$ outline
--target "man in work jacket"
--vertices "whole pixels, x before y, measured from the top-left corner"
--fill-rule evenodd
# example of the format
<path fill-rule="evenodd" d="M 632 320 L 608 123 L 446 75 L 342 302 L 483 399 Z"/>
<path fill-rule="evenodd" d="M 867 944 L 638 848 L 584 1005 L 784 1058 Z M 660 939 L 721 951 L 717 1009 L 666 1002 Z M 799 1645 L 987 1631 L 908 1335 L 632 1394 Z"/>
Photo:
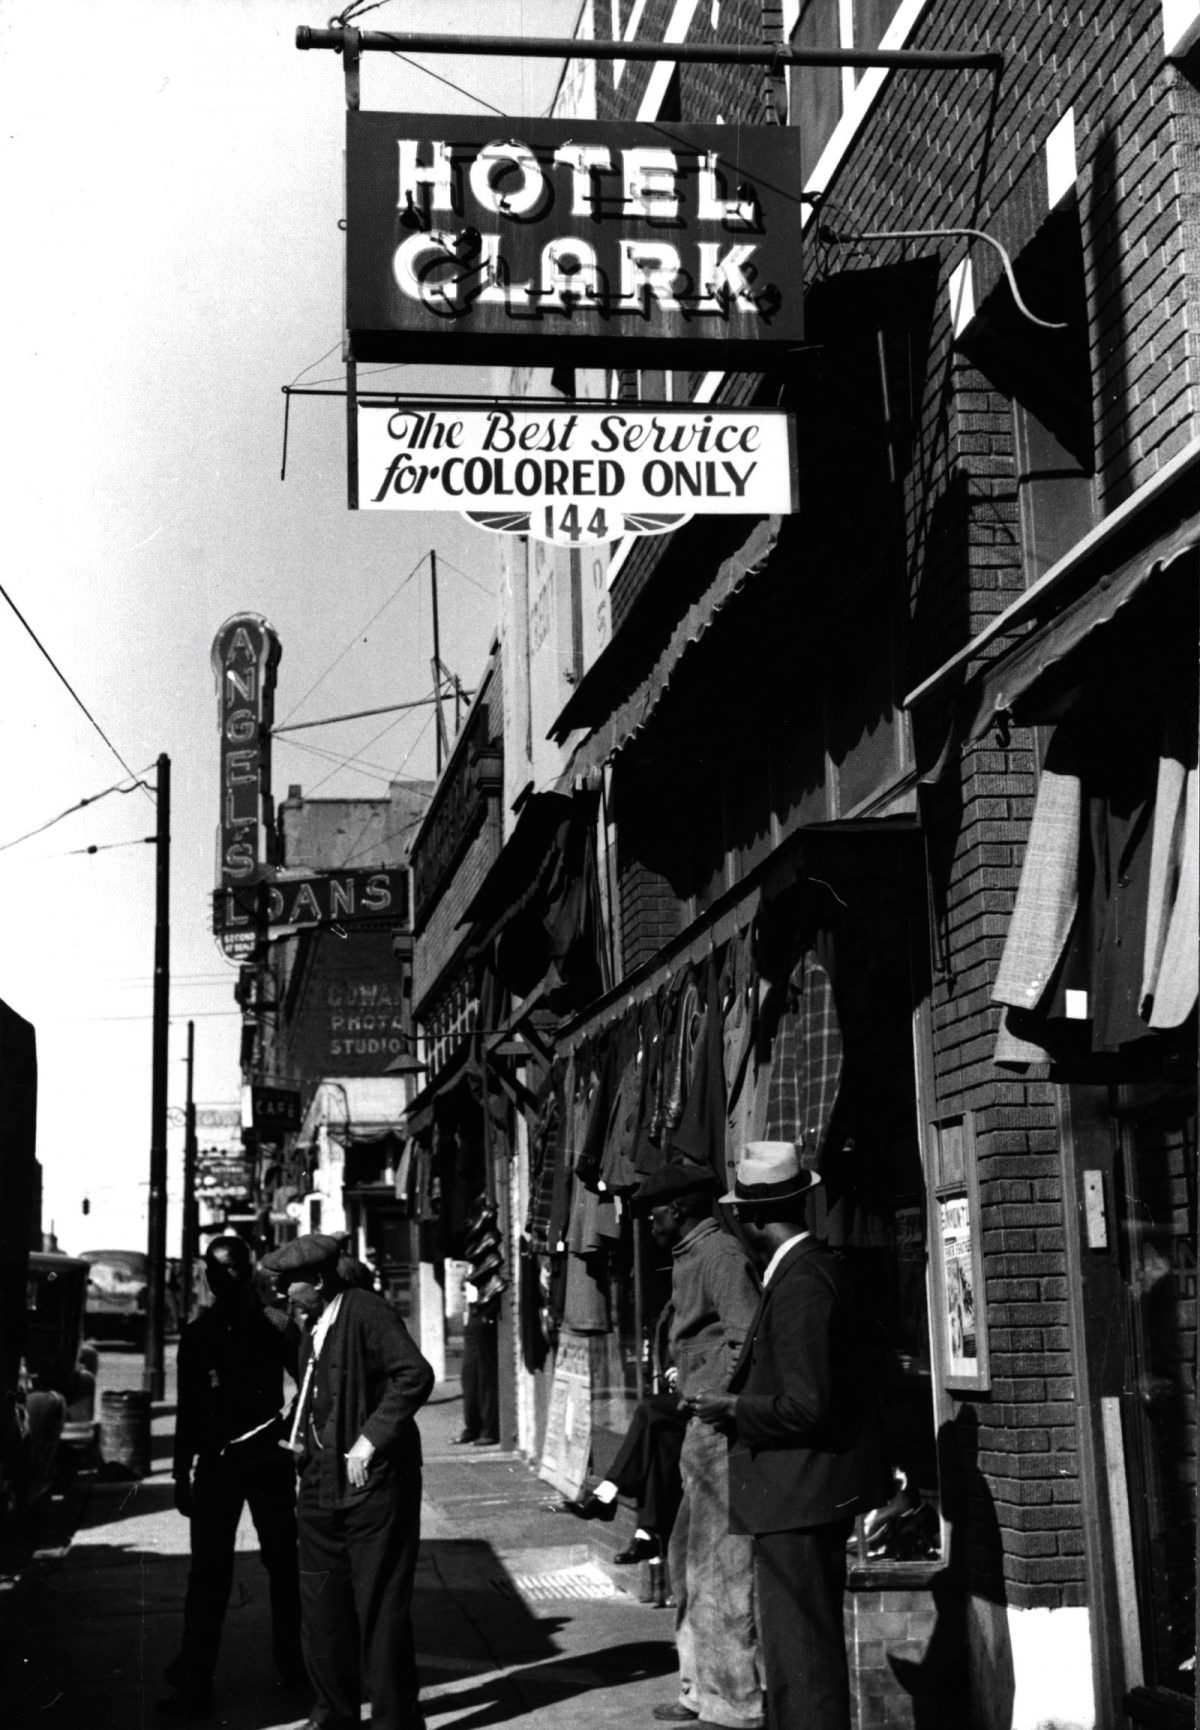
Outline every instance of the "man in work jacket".
<path fill-rule="evenodd" d="M 753 1605 L 752 1548 L 750 1538 L 729 1528 L 727 1452 L 724 1437 L 699 1421 L 688 1421 L 680 1457 L 683 1497 L 670 1539 L 668 1565 L 677 1606 L 676 1639 L 680 1674 L 679 1699 L 653 1708 L 656 1720 L 739 1730 L 753 1730 L 762 1723 L 763 1709 Z M 708 1167 L 670 1163 L 650 1175 L 636 1192 L 635 1205 L 647 1213 L 655 1244 L 673 1253 L 670 1352 L 678 1372 L 677 1393 L 690 1415 L 695 1398 L 725 1391 L 758 1302 L 758 1286 L 740 1244 L 712 1215 L 714 1176 Z"/>
<path fill-rule="evenodd" d="M 298 1511 L 302 1635 L 307 1668 L 316 1698 L 306 1730 L 351 1730 L 359 1725 L 362 1699 L 369 1700 L 375 1730 L 418 1730 L 422 1723 L 411 1619 L 412 1588 L 419 1540 L 422 1485 L 420 1439 L 413 1417 L 433 1389 L 434 1373 L 389 1305 L 377 1293 L 345 1285 L 338 1271 L 339 1240 L 310 1233 L 271 1253 L 262 1262 L 309 1312 L 310 1324 L 300 1351 L 300 1387 L 289 1438 L 300 1463 Z"/>

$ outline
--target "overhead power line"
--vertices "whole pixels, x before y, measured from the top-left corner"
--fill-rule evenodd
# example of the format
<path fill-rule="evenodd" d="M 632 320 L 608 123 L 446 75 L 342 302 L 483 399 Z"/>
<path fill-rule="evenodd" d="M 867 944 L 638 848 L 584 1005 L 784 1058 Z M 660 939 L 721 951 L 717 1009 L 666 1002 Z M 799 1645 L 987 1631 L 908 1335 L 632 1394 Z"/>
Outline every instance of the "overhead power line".
<path fill-rule="evenodd" d="M 291 709 L 274 731 L 279 732 L 358 642 L 360 636 L 370 628 L 395 600 L 422 567 L 429 554 L 422 554 L 410 571 L 401 581 L 392 593 L 364 625 L 354 635 Z"/>
<path fill-rule="evenodd" d="M 137 777 L 113 742 L 63 672 L 5 588 L 0 584 L 0 595 L 9 606 L 38 649 L 87 719 L 125 771 L 126 775 L 137 783 Z M 147 795 L 152 797 L 147 787 Z"/>
<path fill-rule="evenodd" d="M 44 832 L 69 816 L 95 803 L 114 792 L 124 794 L 132 792 L 139 786 L 146 788 L 147 784 L 131 771 L 132 784 L 128 786 L 121 783 L 115 784 L 94 795 L 85 797 L 33 829 L 7 842 L 0 845 L 0 852 L 6 851 Z"/>

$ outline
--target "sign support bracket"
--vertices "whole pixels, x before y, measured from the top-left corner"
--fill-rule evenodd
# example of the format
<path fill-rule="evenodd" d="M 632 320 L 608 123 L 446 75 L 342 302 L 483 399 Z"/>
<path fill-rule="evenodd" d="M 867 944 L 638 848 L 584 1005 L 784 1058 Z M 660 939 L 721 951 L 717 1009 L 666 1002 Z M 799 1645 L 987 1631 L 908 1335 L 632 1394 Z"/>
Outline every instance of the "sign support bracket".
<path fill-rule="evenodd" d="M 435 33 L 360 31 L 341 26 L 325 28 L 298 26 L 295 45 L 299 51 L 328 50 L 347 55 L 347 106 L 358 107 L 358 58 L 363 51 L 578 60 L 637 61 L 778 68 L 784 66 L 978 70 L 1002 73 L 1005 57 L 994 50 L 873 50 L 797 48 L 787 44 L 713 44 L 607 41 L 545 37 L 455 36 Z M 351 102 L 350 57 L 354 64 L 353 80 L 354 98 Z"/>

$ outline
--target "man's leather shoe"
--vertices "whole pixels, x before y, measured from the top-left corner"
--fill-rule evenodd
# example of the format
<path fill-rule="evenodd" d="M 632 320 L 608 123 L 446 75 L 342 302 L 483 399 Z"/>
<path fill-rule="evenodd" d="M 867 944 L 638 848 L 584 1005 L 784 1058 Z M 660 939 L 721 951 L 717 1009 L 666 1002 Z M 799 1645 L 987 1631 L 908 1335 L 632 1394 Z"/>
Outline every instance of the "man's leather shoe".
<path fill-rule="evenodd" d="M 660 1542 L 655 1536 L 645 1537 L 635 1535 L 628 1546 L 615 1554 L 612 1561 L 617 1565 L 627 1565 L 661 1557 Z"/>
<path fill-rule="evenodd" d="M 452 1439 L 450 1445 L 455 1446 L 466 1445 L 475 1443 L 478 1438 L 478 1433 L 464 1429 L 460 1434 Z"/>
<path fill-rule="evenodd" d="M 617 1507 L 617 1499 L 607 1502 L 601 1502 L 594 1494 L 591 1493 L 579 1500 L 563 1500 L 556 1506 L 555 1511 L 569 1514 L 586 1521 L 595 1520 L 610 1522 L 615 1518 Z"/>
<path fill-rule="evenodd" d="M 652 1718 L 661 1722 L 697 1724 L 700 1713 L 677 1702 L 669 1702 L 652 1708 Z"/>

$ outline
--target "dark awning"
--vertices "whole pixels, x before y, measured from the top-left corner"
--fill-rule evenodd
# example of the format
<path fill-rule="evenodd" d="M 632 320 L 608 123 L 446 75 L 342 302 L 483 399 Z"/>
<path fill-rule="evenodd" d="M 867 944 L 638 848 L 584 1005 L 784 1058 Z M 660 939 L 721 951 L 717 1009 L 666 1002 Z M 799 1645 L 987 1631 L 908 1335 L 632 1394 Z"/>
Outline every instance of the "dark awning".
<path fill-rule="evenodd" d="M 1200 516 L 1187 521 L 1108 574 L 1051 622 L 981 669 L 964 691 L 964 737 L 971 738 L 987 730 L 998 717 L 1009 717 L 1024 725 L 1046 718 L 1035 711 L 1048 682 L 1094 633 L 1111 624 L 1119 612 L 1153 580 L 1163 577 L 1196 581 L 1195 565 L 1184 558 L 1200 544 Z"/>
<path fill-rule="evenodd" d="M 576 750 L 558 786 L 565 788 L 592 780 L 603 764 L 617 754 L 650 720 L 679 661 L 744 584 L 765 565 L 779 537 L 782 519 L 777 516 L 757 520 L 742 544 L 719 564 L 711 579 L 673 625 L 660 650 L 632 689 L 614 691 L 611 668 L 627 665 L 627 642 L 620 634 L 583 681 L 558 718 L 552 733 L 558 738 L 586 725 L 592 729 Z"/>
<path fill-rule="evenodd" d="M 1200 441 L 1198 437 L 1090 532 L 1076 547 L 905 697 L 903 706 L 912 714 L 919 775 L 923 781 L 937 780 L 959 743 L 986 731 L 997 719 L 1027 724 L 1056 718 L 1056 699 L 1084 668 L 1093 644 L 1114 634 L 1108 630 L 1136 598 L 1192 580 L 1190 555 L 1200 546 Z"/>
<path fill-rule="evenodd" d="M 508 920 L 537 892 L 543 880 L 543 869 L 573 808 L 573 800 L 569 794 L 551 792 L 532 794 L 524 801 L 512 832 L 458 923 L 473 926 L 476 944 L 485 944 L 500 925 Z"/>

